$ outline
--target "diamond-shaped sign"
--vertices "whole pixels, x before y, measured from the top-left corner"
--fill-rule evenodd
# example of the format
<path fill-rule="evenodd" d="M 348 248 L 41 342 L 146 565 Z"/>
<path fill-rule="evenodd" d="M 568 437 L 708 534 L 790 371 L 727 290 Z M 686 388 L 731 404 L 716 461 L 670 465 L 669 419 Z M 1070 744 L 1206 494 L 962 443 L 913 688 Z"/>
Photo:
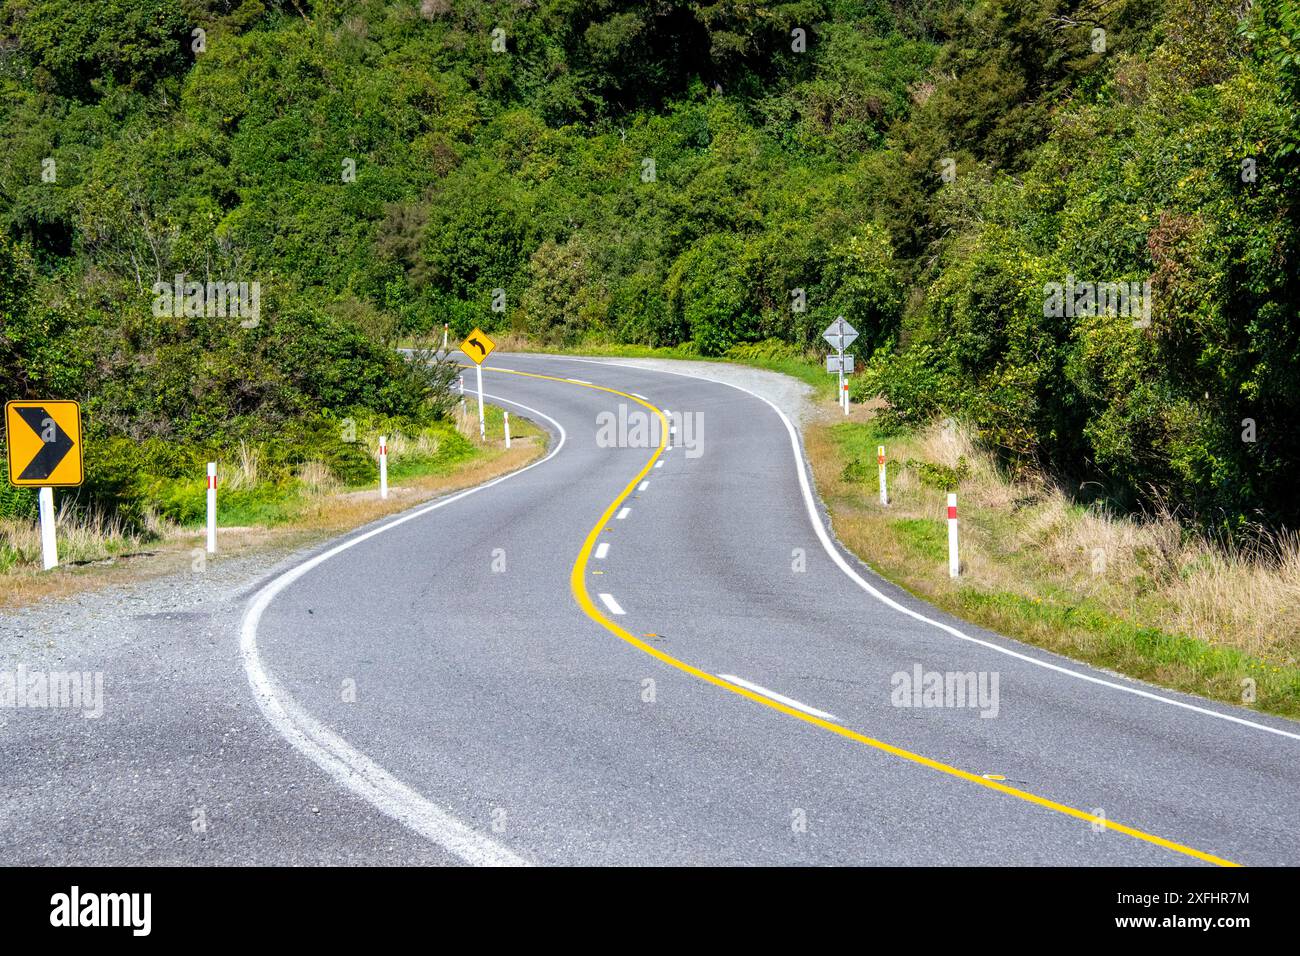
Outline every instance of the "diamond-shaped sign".
<path fill-rule="evenodd" d="M 461 351 L 477 364 L 481 364 L 495 348 L 495 342 L 477 327 L 468 336 L 461 345 Z"/>
<path fill-rule="evenodd" d="M 846 348 L 858 337 L 858 333 L 841 315 L 827 327 L 823 334 L 823 338 L 833 347 L 839 350 Z"/>

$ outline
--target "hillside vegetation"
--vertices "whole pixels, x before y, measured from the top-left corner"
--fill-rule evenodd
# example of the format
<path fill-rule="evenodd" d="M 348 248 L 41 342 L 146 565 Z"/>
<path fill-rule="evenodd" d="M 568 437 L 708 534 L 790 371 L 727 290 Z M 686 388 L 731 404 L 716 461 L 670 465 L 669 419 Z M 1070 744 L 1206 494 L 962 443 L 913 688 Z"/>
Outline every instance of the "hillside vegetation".
<path fill-rule="evenodd" d="M 77 500 L 138 519 L 168 499 L 157 483 L 192 478 L 205 455 L 251 442 L 283 477 L 314 461 L 350 481 L 374 466 L 339 422 L 417 431 L 447 416 L 449 374 L 415 368 L 393 355 L 394 341 L 480 325 L 559 347 L 598 343 L 676 346 L 709 357 L 757 342 L 770 354 L 804 355 L 839 313 L 859 327 L 857 398 L 883 393 L 899 426 L 954 415 L 1011 470 L 1047 469 L 1080 495 L 1126 509 L 1159 505 L 1187 521 L 1234 534 L 1298 523 L 1300 508 L 1289 484 L 1300 462 L 1300 337 L 1295 196 L 1300 195 L 1300 11 L 1283 0 L 797 0 L 793 2 L 565 0 L 349 2 L 197 0 L 2 0 L 0 19 L 0 383 L 6 397 L 78 397 L 88 410 L 90 483 Z M 218 314 L 185 283 L 257 283 L 257 316 Z M 28 513 L 30 497 L 4 491 L 0 514 Z M 1105 286 L 1135 292 L 1107 312 Z"/>

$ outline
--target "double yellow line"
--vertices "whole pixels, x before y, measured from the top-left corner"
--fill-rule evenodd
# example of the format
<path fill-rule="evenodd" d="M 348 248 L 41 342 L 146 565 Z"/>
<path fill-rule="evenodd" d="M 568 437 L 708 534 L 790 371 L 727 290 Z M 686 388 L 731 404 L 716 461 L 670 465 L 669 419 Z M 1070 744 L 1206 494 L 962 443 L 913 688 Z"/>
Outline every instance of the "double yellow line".
<path fill-rule="evenodd" d="M 653 455 L 607 508 L 587 535 L 571 570 L 570 583 L 573 596 L 586 615 L 625 642 L 675 669 L 759 704 L 858 743 L 939 772 L 1091 824 L 1100 824 L 1106 829 L 1218 866 L 1235 867 L 1239 864 L 1196 849 L 952 766 L 869 737 L 830 721 L 806 713 L 727 681 L 684 662 L 643 641 L 605 615 L 592 600 L 587 588 L 586 578 L 588 562 L 602 532 L 619 508 L 651 470 L 665 448 L 669 431 L 667 419 L 656 406 L 627 392 L 565 378 L 497 368 L 487 368 L 491 371 L 571 384 L 616 395 L 643 406 L 655 414 L 661 422 L 661 440 Z"/>

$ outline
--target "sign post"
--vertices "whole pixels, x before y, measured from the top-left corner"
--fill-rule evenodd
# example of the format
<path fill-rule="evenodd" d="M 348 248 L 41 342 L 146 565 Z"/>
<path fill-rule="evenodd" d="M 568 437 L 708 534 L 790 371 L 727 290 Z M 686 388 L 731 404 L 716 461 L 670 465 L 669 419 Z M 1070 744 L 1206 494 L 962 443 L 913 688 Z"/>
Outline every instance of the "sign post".
<path fill-rule="evenodd" d="M 511 444 L 509 417 L 508 412 L 503 412 L 503 413 L 505 448 L 510 450 Z"/>
<path fill-rule="evenodd" d="M 858 337 L 858 332 L 840 315 L 823 333 L 823 338 L 838 351 L 834 360 L 828 357 L 828 371 L 838 371 L 838 399 L 846 415 L 850 414 L 847 385 L 845 379 L 845 372 L 853 372 L 852 356 L 847 356 L 847 364 L 844 350 Z"/>
<path fill-rule="evenodd" d="M 386 436 L 380 436 L 379 443 L 379 461 L 380 495 L 381 499 L 386 499 L 388 494 L 387 457 Z"/>
<path fill-rule="evenodd" d="M 478 402 L 478 414 L 480 429 L 480 440 L 485 442 L 485 430 L 484 401 L 482 379 L 482 363 L 495 348 L 495 343 L 483 331 L 476 327 L 461 344 L 461 351 L 475 363 L 477 376 Z"/>
<path fill-rule="evenodd" d="M 53 495 L 53 488 L 46 486 L 40 488 L 38 493 L 42 550 L 42 561 L 44 570 L 49 570 L 57 566 L 58 562 L 55 529 L 55 517 Z"/>
<path fill-rule="evenodd" d="M 77 487 L 84 481 L 80 407 L 76 401 L 49 400 L 6 402 L 6 422 L 8 477 L 14 487 L 37 487 L 41 530 L 43 568 L 48 570 L 58 565 L 53 487 Z"/>
<path fill-rule="evenodd" d="M 476 365 L 476 371 L 478 398 L 478 418 L 480 429 L 480 441 L 485 442 L 485 425 L 484 402 L 482 374 L 482 365 Z"/>

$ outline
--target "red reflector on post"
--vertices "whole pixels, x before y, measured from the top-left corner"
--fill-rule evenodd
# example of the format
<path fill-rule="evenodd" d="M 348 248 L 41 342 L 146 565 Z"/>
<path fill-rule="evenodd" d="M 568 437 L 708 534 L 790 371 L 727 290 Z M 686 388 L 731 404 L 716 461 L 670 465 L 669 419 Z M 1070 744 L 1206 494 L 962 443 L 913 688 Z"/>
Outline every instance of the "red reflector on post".
<path fill-rule="evenodd" d="M 957 519 L 957 510 L 956 506 L 949 505 L 947 509 L 947 517 L 950 519 Z"/>

